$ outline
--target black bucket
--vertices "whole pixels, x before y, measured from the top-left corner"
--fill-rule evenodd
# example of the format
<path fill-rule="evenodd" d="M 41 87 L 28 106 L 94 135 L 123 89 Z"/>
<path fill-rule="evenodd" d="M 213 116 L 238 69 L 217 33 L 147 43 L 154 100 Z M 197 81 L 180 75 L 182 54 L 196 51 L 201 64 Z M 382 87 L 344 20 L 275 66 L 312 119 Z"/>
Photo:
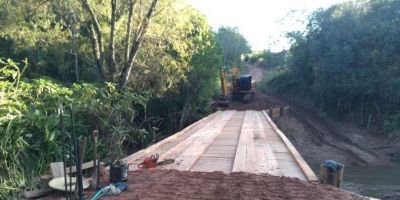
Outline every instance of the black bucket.
<path fill-rule="evenodd" d="M 129 164 L 119 160 L 119 161 L 114 162 L 110 167 L 110 174 L 109 178 L 111 183 L 116 183 L 121 182 L 128 181 L 128 178 Z"/>

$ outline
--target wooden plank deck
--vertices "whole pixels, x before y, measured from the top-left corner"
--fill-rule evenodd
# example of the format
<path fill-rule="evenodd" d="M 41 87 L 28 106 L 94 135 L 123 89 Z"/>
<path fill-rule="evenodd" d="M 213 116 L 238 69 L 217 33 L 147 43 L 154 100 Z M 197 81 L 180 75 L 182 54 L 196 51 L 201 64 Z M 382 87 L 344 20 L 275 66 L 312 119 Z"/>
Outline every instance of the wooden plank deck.
<path fill-rule="evenodd" d="M 160 155 L 159 161 L 166 159 L 175 159 L 176 163 L 158 167 L 162 169 L 174 169 L 184 171 L 203 171 L 207 172 L 216 171 L 221 171 L 227 173 L 241 171 L 259 174 L 268 174 L 282 176 L 295 177 L 307 181 L 317 181 L 317 177 L 294 147 L 286 137 L 276 126 L 264 111 L 252 111 L 254 110 L 240 111 L 229 110 L 225 111 L 219 111 L 208 116 L 177 133 L 147 148 L 125 158 L 124 160 L 130 163 L 130 170 L 136 170 L 139 163 L 146 157 L 156 153 Z"/>

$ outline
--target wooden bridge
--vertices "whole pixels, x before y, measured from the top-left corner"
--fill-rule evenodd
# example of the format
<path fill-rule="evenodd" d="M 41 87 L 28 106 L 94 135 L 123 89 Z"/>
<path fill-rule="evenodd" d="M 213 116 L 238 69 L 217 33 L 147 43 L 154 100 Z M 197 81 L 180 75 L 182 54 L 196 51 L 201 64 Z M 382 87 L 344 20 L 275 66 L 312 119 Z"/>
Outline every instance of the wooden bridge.
<path fill-rule="evenodd" d="M 281 131 L 277 127 L 265 111 L 257 111 L 251 110 L 243 111 L 227 110 L 214 113 L 189 126 L 183 130 L 149 147 L 127 157 L 124 160 L 130 164 L 130 170 L 136 170 L 139 163 L 143 161 L 144 157 L 154 154 L 160 154 L 159 162 L 165 159 L 175 159 L 175 163 L 158 167 L 162 169 L 174 169 L 184 171 L 203 171 L 207 172 L 216 171 L 220 171 L 228 173 L 241 171 L 259 174 L 269 174 L 279 176 L 295 177 L 307 181 L 317 181 L 317 177 L 295 148 Z"/>

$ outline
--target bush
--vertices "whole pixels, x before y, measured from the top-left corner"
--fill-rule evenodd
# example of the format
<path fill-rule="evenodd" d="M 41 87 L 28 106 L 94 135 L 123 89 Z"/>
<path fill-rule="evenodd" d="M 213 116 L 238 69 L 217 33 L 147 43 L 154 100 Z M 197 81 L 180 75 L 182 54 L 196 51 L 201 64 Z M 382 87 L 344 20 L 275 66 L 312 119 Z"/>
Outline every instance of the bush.
<path fill-rule="evenodd" d="M 275 69 L 271 69 L 266 72 L 263 77 L 261 81 L 257 83 L 257 90 L 261 92 L 266 92 L 268 89 L 269 88 L 273 87 L 270 85 L 273 80 L 278 79 L 279 79 L 287 74 L 287 69 L 285 68 L 277 68 Z M 277 89 L 276 87 L 275 89 Z"/>
<path fill-rule="evenodd" d="M 398 129 L 399 131 L 400 129 L 400 112 L 394 114 L 386 116 L 383 124 L 385 132 L 391 136 L 400 137 Z"/>
<path fill-rule="evenodd" d="M 287 34 L 292 42 L 288 57 L 288 64 L 289 74 L 272 82 L 273 87 L 284 93 L 295 96 L 299 96 L 312 102 L 315 107 L 340 118 L 349 115 L 359 114 L 360 123 L 369 126 L 373 124 L 381 124 L 384 120 L 387 132 L 397 126 L 397 120 L 393 119 L 400 110 L 400 83 L 399 79 L 400 69 L 400 57 L 398 53 L 400 48 L 397 37 L 400 33 L 400 23 L 398 23 L 398 11 L 400 7 L 400 1 L 391 0 L 365 1 L 350 2 L 334 5 L 328 8 L 315 11 L 310 17 L 306 32 L 292 32 Z M 392 116 L 386 120 L 384 116 Z"/>
<path fill-rule="evenodd" d="M 258 64 L 260 67 L 265 68 L 284 67 L 286 66 L 287 58 L 287 53 L 289 53 L 285 50 L 275 53 L 268 50 L 269 51 L 265 50 L 261 52 L 254 52 L 245 56 L 245 62 L 249 62 L 251 64 Z"/>
<path fill-rule="evenodd" d="M 94 128 L 100 131 L 99 152 L 105 162 L 123 156 L 125 144 L 131 143 L 139 147 L 152 141 L 156 129 L 153 128 L 152 121 L 145 118 L 146 104 L 151 96 L 151 92 L 145 93 L 139 95 L 128 90 L 117 92 L 115 84 L 98 85 L 86 83 L 74 84 L 70 86 L 64 86 L 46 78 L 41 78 L 30 80 L 21 80 L 21 75 L 27 65 L 21 69 L 18 64 L 10 60 L 0 60 L 0 175 L 0 199 L 20 198 L 18 193 L 26 187 L 36 188 L 38 181 L 37 176 L 48 173 L 49 163 L 62 160 L 61 148 L 67 145 L 65 135 L 61 135 L 58 110 L 60 103 L 66 107 L 65 122 L 67 133 L 72 134 L 72 129 L 78 137 L 88 136 Z M 71 127 L 72 121 L 67 109 L 71 104 L 75 115 L 75 126 Z M 86 152 L 90 156 L 92 148 L 87 148 Z M 113 152 L 107 152 L 110 148 Z"/>

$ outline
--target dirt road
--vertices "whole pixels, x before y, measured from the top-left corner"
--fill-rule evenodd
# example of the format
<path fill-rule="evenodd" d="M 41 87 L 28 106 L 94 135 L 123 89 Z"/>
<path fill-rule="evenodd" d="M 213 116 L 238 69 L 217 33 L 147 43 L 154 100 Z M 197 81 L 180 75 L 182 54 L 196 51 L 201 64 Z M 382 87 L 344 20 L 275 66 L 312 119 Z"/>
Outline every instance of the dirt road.
<path fill-rule="evenodd" d="M 256 80 L 258 82 L 262 80 L 263 76 L 263 75 L 265 72 L 265 70 L 258 67 L 254 65 L 248 64 L 246 64 L 246 66 L 248 69 L 250 75 L 252 76 L 253 80 Z"/>
<path fill-rule="evenodd" d="M 247 104 L 240 102 L 232 102 L 232 106 L 227 109 L 248 110 L 263 110 L 278 106 L 289 106 L 289 111 L 287 115 L 276 120 L 277 125 L 285 133 L 300 152 L 307 162 L 316 169 L 322 163 L 326 160 L 331 159 L 348 165 L 391 165 L 390 159 L 384 147 L 386 140 L 378 137 L 372 136 L 365 128 L 359 127 L 356 123 L 344 121 L 336 121 L 328 117 L 323 117 L 317 112 L 310 108 L 307 108 L 291 100 L 276 94 L 270 94 L 256 93 L 254 100 Z M 249 72 L 256 80 L 261 80 L 264 74 L 268 72 L 253 65 L 248 64 Z"/>

